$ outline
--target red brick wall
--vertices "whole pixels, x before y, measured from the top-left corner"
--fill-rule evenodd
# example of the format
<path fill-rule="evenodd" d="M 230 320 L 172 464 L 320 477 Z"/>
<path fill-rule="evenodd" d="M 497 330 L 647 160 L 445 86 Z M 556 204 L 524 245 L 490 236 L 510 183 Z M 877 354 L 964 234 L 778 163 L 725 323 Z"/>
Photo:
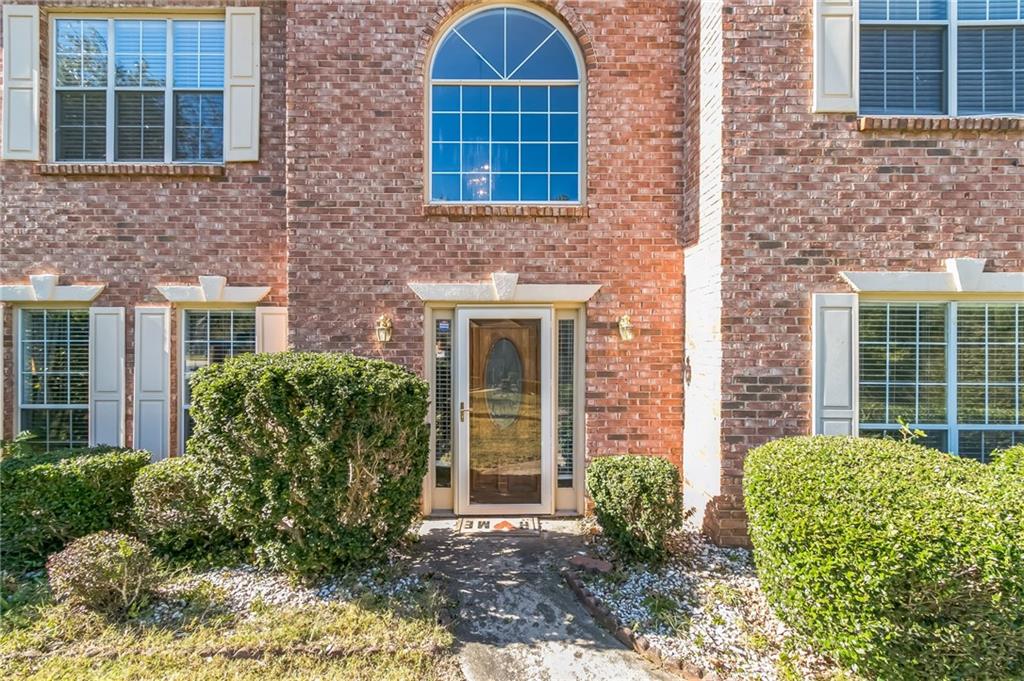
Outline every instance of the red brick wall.
<path fill-rule="evenodd" d="M 262 8 L 262 73 L 261 162 L 227 165 L 223 178 L 139 176 L 68 176 L 39 174 L 36 162 L 0 162 L 0 282 L 26 281 L 29 273 L 60 272 L 62 284 L 106 282 L 107 286 L 94 303 L 98 306 L 126 306 L 126 433 L 130 442 L 132 430 L 133 342 L 134 305 L 166 303 L 154 285 L 174 282 L 195 283 L 197 274 L 226 275 L 230 284 L 272 285 L 267 304 L 285 304 L 287 300 L 284 162 L 285 2 L 257 2 Z M 224 6 L 223 0 L 127 2 L 94 1 L 45 2 L 46 9 L 91 6 L 122 9 L 144 7 L 179 8 Z M 13 371 L 10 334 L 12 314 L 9 305 L 5 311 L 4 426 L 8 434 L 13 422 Z M 172 451 L 176 451 L 177 375 L 177 351 L 172 352 Z M 48 50 L 42 50 L 41 111 L 48 111 L 49 68 Z M 48 45 L 48 23 L 45 10 L 41 19 L 41 44 Z M 42 135 L 42 154 L 48 154 L 45 130 Z"/>
<path fill-rule="evenodd" d="M 944 257 L 983 257 L 997 271 L 1024 271 L 1024 143 L 1019 132 L 858 132 L 854 116 L 810 113 L 812 76 L 812 0 L 777 0 L 768 4 L 727 0 L 724 16 L 725 86 L 723 226 L 723 495 L 718 504 L 723 517 L 740 520 L 742 461 L 748 449 L 773 438 L 811 431 L 811 293 L 847 290 L 837 274 L 843 270 L 942 270 Z M 721 528 L 718 538 L 728 543 L 744 541 L 743 522 L 731 522 Z"/>
<path fill-rule="evenodd" d="M 682 270 L 680 231 L 682 225 L 684 92 L 682 80 L 682 4 L 674 1 L 576 0 L 555 3 L 588 50 L 587 209 L 585 217 L 428 215 L 424 208 L 424 71 L 433 26 L 448 16 L 447 4 L 431 0 L 401 2 L 304 2 L 289 17 L 288 169 L 289 279 L 291 341 L 297 347 L 320 350 L 347 350 L 385 357 L 421 371 L 423 348 L 423 306 L 406 285 L 411 281 L 481 281 L 498 269 L 520 273 L 520 283 L 602 283 L 588 310 L 587 397 L 588 456 L 629 451 L 660 454 L 678 462 L 681 454 Z M 373 343 L 373 320 L 383 312 L 394 317 L 394 340 L 382 350 Z M 627 312 L 640 330 L 636 342 L 624 343 L 617 338 L 616 319 Z"/>

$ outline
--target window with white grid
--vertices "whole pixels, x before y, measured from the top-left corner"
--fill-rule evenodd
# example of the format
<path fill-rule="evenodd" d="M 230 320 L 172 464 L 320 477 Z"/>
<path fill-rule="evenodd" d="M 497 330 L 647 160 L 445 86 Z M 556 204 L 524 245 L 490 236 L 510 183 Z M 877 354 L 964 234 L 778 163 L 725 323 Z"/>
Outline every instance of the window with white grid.
<path fill-rule="evenodd" d="M 1024 440 L 1024 305 L 1012 303 L 956 303 L 861 303 L 860 308 L 859 376 L 860 432 L 867 436 L 896 437 L 902 422 L 927 434 L 923 444 L 987 462 L 993 451 Z"/>
<path fill-rule="evenodd" d="M 240 354 L 256 352 L 255 310 L 186 310 L 184 314 L 183 333 L 183 442 L 187 442 L 192 432 L 193 423 L 189 414 L 191 390 L 190 381 L 195 372 L 202 368 Z"/>
<path fill-rule="evenodd" d="M 19 387 L 20 429 L 31 432 L 36 436 L 31 445 L 48 451 L 88 445 L 89 365 L 89 309 L 21 309 L 19 323 Z"/>
<path fill-rule="evenodd" d="M 908 114 L 995 115 L 1024 113 L 1024 3 L 1019 0 L 860 0 L 860 111 L 866 114 Z"/>
<path fill-rule="evenodd" d="M 434 450 L 435 472 L 435 488 L 451 488 L 452 455 L 452 321 L 448 319 L 436 319 L 434 331 L 434 421 L 435 437 Z"/>
<path fill-rule="evenodd" d="M 429 194 L 431 202 L 556 203 L 578 203 L 581 199 L 582 86 L 579 59 L 570 42 L 571 36 L 540 14 L 523 7 L 490 7 L 471 13 L 451 27 L 441 39 L 432 59 L 428 125 L 429 145 Z"/>
<path fill-rule="evenodd" d="M 218 163 L 223 157 L 224 20 L 220 19 L 90 18 L 55 18 L 54 23 L 54 100 L 55 160 L 61 162 L 161 162 Z"/>
<path fill-rule="evenodd" d="M 557 351 L 557 435 L 558 451 L 557 474 L 559 487 L 573 487 L 575 437 L 575 319 L 559 319 L 558 324 Z"/>

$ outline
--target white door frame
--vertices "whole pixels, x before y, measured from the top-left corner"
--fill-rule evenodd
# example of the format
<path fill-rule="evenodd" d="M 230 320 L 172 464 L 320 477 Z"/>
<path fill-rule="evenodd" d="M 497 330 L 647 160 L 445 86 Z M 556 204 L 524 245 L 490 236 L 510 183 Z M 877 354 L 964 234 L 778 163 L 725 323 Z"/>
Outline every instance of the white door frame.
<path fill-rule="evenodd" d="M 552 351 L 553 311 L 551 306 L 537 307 L 503 306 L 471 307 L 457 306 L 455 310 L 454 377 L 455 386 L 453 404 L 455 408 L 454 425 L 457 430 L 458 455 L 456 459 L 455 500 L 455 513 L 461 515 L 484 514 L 550 514 L 554 511 L 553 439 L 554 406 L 553 399 L 553 371 L 554 359 Z M 540 338 L 541 366 L 540 378 L 541 400 L 541 502 L 537 504 L 471 504 L 469 494 L 469 460 L 472 455 L 469 449 L 469 419 L 463 420 L 459 412 L 459 404 L 469 404 L 469 319 L 539 319 L 541 323 Z"/>

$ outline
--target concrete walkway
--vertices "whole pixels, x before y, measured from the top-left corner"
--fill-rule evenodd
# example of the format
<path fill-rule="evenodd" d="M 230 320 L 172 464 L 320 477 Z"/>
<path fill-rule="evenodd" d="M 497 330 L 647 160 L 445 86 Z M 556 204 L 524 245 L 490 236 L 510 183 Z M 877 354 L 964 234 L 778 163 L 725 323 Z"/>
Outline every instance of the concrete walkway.
<path fill-rule="evenodd" d="M 455 627 L 461 668 L 468 681 L 513 681 L 600 680 L 629 681 L 678 679 L 652 666 L 596 624 L 565 585 L 559 573 L 567 558 L 583 548 L 574 521 L 542 520 L 542 536 L 455 535 L 455 520 L 431 520 L 424 523 L 414 559 L 416 571 L 432 572 L 444 579 L 458 605 Z"/>

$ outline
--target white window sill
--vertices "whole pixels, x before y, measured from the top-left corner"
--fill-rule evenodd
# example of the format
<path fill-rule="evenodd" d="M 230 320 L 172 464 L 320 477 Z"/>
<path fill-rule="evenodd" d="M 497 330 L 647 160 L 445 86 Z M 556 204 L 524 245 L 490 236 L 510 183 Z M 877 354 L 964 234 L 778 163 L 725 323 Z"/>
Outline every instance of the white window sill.
<path fill-rule="evenodd" d="M 224 165 L 198 164 L 144 163 L 63 163 L 45 163 L 36 165 L 36 172 L 45 175 L 147 175 L 185 177 L 219 177 L 225 175 Z"/>
<path fill-rule="evenodd" d="M 1012 116 L 965 116 L 961 117 L 896 115 L 859 115 L 857 119 L 857 129 L 862 132 L 873 131 L 983 131 L 1004 132 L 1024 130 L 1024 117 Z"/>

